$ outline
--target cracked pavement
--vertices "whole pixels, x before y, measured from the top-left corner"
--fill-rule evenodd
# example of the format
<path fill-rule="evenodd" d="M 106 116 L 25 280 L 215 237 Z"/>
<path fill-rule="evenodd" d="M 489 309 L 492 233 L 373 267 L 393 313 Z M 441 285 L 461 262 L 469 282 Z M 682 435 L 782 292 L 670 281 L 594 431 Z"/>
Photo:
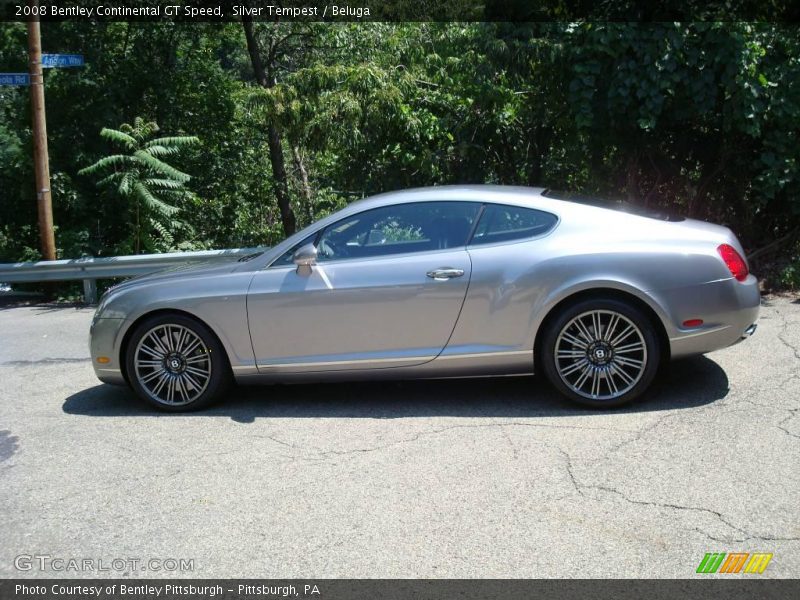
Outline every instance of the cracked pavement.
<path fill-rule="evenodd" d="M 706 356 L 672 363 L 643 402 L 620 410 L 598 412 L 571 406 L 538 379 L 529 377 L 443 381 L 297 385 L 232 389 L 226 402 L 200 414 L 164 415 L 150 410 L 125 389 L 99 384 L 88 361 L 87 334 L 93 310 L 45 306 L 0 309 L 0 558 L 0 576 L 63 576 L 65 572 L 15 571 L 12 560 L 19 554 L 44 554 L 65 558 L 193 558 L 193 577 L 644 577 L 689 578 L 706 552 L 771 552 L 775 556 L 762 577 L 796 577 L 800 568 L 800 300 L 790 297 L 767 297 L 755 336 L 739 345 Z M 169 572 L 65 573 L 70 576 L 173 577 Z"/>

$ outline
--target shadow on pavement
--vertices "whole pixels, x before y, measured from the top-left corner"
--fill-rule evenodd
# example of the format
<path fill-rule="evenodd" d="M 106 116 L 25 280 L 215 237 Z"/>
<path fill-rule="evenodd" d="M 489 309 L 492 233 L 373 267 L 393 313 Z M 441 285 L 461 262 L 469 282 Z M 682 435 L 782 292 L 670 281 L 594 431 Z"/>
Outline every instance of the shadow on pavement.
<path fill-rule="evenodd" d="M 21 308 L 27 308 L 38 314 L 43 314 L 63 311 L 66 310 L 94 310 L 96 306 L 80 302 L 48 302 L 44 300 L 43 294 L 35 293 L 17 293 L 15 292 L 13 296 L 0 294 L 0 311 L 11 310 Z"/>
<path fill-rule="evenodd" d="M 0 291 L 0 311 L 35 305 L 39 305 L 44 300 L 44 295 L 39 293 L 15 292 Z"/>
<path fill-rule="evenodd" d="M 529 376 L 450 380 L 400 381 L 251 386 L 234 387 L 222 402 L 205 410 L 180 416 L 228 417 L 238 422 L 249 423 L 258 418 L 365 418 L 382 419 L 439 416 L 472 417 L 549 417 L 596 414 L 619 414 L 690 408 L 706 405 L 726 396 L 729 388 L 727 375 L 718 364 L 704 356 L 674 362 L 661 374 L 645 397 L 631 406 L 606 410 L 591 410 L 572 404 L 553 391 L 541 378 Z M 168 418 L 174 416 L 151 408 L 126 388 L 108 385 L 98 385 L 68 396 L 62 408 L 68 414 L 104 417 L 131 416 L 158 416 Z"/>

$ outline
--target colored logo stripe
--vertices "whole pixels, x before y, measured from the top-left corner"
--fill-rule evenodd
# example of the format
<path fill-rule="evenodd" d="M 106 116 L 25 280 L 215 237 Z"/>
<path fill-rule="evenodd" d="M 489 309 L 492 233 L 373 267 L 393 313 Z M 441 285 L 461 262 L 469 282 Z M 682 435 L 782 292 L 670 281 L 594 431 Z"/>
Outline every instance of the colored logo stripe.
<path fill-rule="evenodd" d="M 746 573 L 755 573 L 762 574 L 773 557 L 773 553 L 753 553 L 744 571 Z"/>
<path fill-rule="evenodd" d="M 733 574 L 741 573 L 744 566 L 744 573 L 756 574 L 760 574 L 764 572 L 773 557 L 773 553 L 755 553 L 751 554 L 747 553 L 706 553 L 696 570 L 697 573 L 710 574 L 718 573 Z"/>
<path fill-rule="evenodd" d="M 716 573 L 727 553 L 706 553 L 696 571 L 698 573 Z"/>
<path fill-rule="evenodd" d="M 727 555 L 727 557 L 722 565 L 720 569 L 720 573 L 739 573 L 744 565 L 750 553 L 732 553 Z"/>

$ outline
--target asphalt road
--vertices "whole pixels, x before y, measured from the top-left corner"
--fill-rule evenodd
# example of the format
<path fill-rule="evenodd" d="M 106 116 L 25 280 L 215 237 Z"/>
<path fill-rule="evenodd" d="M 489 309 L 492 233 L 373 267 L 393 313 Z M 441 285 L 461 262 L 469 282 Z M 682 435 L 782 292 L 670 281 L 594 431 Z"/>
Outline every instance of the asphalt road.
<path fill-rule="evenodd" d="M 706 552 L 769 552 L 775 555 L 762 577 L 797 577 L 800 565 L 800 299 L 767 298 L 755 337 L 714 355 L 674 363 L 645 401 L 622 411 L 594 412 L 570 406 L 533 377 L 429 382 L 308 385 L 234 389 L 227 402 L 206 412 L 187 416 L 154 413 L 123 388 L 102 385 L 93 377 L 86 344 L 92 310 L 48 306 L 0 309 L 0 577 L 17 576 L 378 577 L 691 577 Z M 114 559 L 193 559 L 193 571 L 40 571 L 35 560 L 31 570 L 18 572 L 13 563 L 18 555 L 101 560 L 107 569 Z"/>

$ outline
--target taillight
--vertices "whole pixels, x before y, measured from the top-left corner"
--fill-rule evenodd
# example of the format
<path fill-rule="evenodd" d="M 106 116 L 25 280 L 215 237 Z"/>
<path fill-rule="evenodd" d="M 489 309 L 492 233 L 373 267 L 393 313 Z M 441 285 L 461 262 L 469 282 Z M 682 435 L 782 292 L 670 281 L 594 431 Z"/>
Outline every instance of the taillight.
<path fill-rule="evenodd" d="M 727 244 L 722 244 L 717 247 L 717 250 L 723 260 L 731 273 L 738 281 L 744 281 L 748 275 L 748 269 L 746 263 L 739 253 L 731 246 Z"/>

